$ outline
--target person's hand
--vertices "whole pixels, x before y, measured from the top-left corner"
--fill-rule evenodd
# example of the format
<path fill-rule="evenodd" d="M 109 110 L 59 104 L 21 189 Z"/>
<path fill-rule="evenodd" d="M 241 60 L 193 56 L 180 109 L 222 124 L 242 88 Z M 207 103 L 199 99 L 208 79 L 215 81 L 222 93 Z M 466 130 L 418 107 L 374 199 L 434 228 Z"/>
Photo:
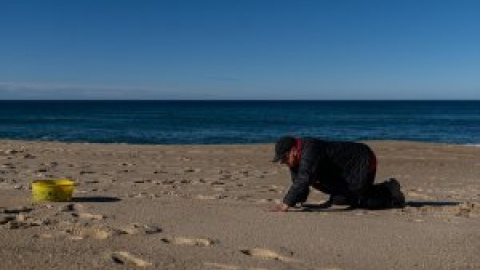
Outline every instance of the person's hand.
<path fill-rule="evenodd" d="M 285 204 L 281 203 L 283 204 L 276 204 L 272 206 L 268 209 L 268 211 L 273 212 L 287 212 L 289 208 L 289 206 Z"/>

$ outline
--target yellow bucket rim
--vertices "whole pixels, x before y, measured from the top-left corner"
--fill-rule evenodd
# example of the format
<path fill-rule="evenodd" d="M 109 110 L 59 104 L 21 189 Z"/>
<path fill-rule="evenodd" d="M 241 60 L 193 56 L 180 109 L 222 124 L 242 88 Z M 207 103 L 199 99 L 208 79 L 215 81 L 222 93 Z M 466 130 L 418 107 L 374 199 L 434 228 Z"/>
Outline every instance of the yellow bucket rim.
<path fill-rule="evenodd" d="M 74 181 L 70 179 L 62 178 L 58 178 L 60 179 L 38 179 L 34 180 L 32 184 L 34 185 L 43 186 L 74 186 L 76 185 Z"/>

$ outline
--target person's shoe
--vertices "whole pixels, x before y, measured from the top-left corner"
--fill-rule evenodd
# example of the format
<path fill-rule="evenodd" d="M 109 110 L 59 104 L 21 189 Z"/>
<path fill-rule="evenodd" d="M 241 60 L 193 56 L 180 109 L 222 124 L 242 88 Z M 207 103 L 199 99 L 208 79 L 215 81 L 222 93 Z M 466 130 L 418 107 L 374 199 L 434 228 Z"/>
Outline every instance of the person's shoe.
<path fill-rule="evenodd" d="M 398 181 L 394 178 L 390 178 L 386 183 L 386 186 L 390 192 L 392 199 L 392 206 L 397 208 L 401 208 L 405 207 L 406 203 L 405 201 L 405 197 L 402 191 L 401 192 L 401 187 Z"/>

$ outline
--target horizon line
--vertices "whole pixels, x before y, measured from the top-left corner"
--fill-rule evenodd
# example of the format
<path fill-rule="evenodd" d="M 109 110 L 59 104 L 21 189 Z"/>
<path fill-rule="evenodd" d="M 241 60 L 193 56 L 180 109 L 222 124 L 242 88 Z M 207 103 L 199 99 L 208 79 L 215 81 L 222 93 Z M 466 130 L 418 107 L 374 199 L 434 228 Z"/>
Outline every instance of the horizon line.
<path fill-rule="evenodd" d="M 398 102 L 403 102 L 410 101 L 408 102 L 437 101 L 441 102 L 444 101 L 463 101 L 467 102 L 470 101 L 475 102 L 480 101 L 480 99 L 4 99 L 0 101 L 0 102 L 13 101 L 59 101 L 57 102 L 66 101 L 130 101 L 139 102 L 172 101 L 193 101 L 220 102 L 225 101 L 232 102 L 244 102 L 248 101 L 257 102 L 282 102 L 286 101 L 301 102 Z"/>

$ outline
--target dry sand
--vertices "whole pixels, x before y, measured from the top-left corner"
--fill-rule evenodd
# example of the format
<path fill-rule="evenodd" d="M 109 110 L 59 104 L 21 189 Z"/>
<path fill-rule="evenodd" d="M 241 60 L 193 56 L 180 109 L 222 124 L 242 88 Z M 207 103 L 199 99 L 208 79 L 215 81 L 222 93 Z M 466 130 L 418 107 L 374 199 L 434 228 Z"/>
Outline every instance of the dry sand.
<path fill-rule="evenodd" d="M 377 181 L 396 176 L 402 184 L 410 206 L 405 208 L 379 211 L 352 210 L 336 207 L 328 210 L 298 209 L 288 213 L 266 212 L 268 206 L 281 200 L 289 184 L 288 170 L 270 162 L 274 145 L 165 146 L 78 144 L 13 141 L 0 141 L 0 269 L 217 269 L 222 270 L 303 269 L 480 269 L 480 148 L 472 146 L 459 146 L 404 142 L 367 142 L 378 153 L 379 165 Z M 78 183 L 73 202 L 32 204 L 30 186 L 32 179 L 67 176 Z M 327 197 L 314 191 L 308 201 L 313 204 L 320 203 Z"/>

